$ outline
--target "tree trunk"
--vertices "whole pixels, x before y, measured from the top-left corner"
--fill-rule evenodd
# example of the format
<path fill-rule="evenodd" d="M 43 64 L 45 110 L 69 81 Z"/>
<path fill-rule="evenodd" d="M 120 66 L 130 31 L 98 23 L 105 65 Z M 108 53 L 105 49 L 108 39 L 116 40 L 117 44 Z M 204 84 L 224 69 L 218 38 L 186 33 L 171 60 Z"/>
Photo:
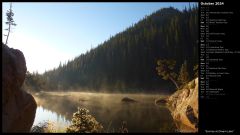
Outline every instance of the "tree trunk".
<path fill-rule="evenodd" d="M 11 25 L 11 21 L 9 21 L 8 34 L 7 35 L 5 44 L 7 45 L 10 32 Z M 10 17 L 12 13 L 12 3 L 10 3 L 10 11 L 9 9 L 10 13 Z"/>
<path fill-rule="evenodd" d="M 6 39 L 5 45 L 6 44 L 7 45 L 9 35 L 10 31 L 10 24 L 9 22 L 8 33 Z"/>
<path fill-rule="evenodd" d="M 175 85 L 178 90 L 179 88 L 179 87 L 176 81 L 171 77 L 168 78 L 175 84 Z"/>

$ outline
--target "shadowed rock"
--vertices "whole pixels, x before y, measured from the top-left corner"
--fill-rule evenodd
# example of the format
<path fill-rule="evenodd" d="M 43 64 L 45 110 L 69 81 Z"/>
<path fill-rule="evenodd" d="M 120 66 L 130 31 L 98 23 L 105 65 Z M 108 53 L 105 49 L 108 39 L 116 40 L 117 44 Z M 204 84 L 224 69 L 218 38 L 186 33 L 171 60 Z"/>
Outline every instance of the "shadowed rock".
<path fill-rule="evenodd" d="M 126 97 L 125 97 L 120 101 L 128 103 L 132 103 L 137 102 L 136 100 Z"/>
<path fill-rule="evenodd" d="M 194 114 L 193 108 L 189 105 L 188 105 L 186 109 L 186 115 L 188 119 L 191 123 L 191 124 L 195 125 L 195 128 L 199 127 L 198 126 L 198 119 Z"/>
<path fill-rule="evenodd" d="M 21 87 L 24 81 L 26 72 L 27 71 L 26 64 L 24 56 L 22 52 L 16 49 L 9 48 L 9 47 L 3 44 L 2 45 L 2 99 L 2 126 L 3 132 L 29 132 L 33 124 L 35 116 L 37 106 L 35 101 L 33 97 L 29 94 L 23 90 L 22 91 Z"/>
<path fill-rule="evenodd" d="M 167 102 L 167 98 L 158 98 L 160 99 L 156 99 L 155 102 L 156 105 L 165 105 Z"/>

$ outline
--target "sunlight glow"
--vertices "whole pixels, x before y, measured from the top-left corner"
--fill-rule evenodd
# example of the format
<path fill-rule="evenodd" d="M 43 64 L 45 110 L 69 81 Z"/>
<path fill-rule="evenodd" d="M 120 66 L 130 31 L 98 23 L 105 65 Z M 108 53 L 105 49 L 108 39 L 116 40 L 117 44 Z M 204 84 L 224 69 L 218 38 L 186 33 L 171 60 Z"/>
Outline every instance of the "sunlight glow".
<path fill-rule="evenodd" d="M 116 34 L 124 30 L 148 15 L 161 8 L 166 7 L 173 6 L 177 8 L 182 9 L 190 3 L 166 3 L 162 2 L 154 3 L 145 3 L 147 2 L 139 3 L 80 3 L 33 3 L 29 2 L 23 3 L 13 3 L 14 20 L 18 26 L 10 28 L 12 29 L 8 42 L 8 46 L 17 49 L 19 49 L 24 53 L 28 71 L 42 73 L 46 70 L 50 70 L 59 66 L 60 60 L 62 64 L 88 51 L 92 48 L 97 46 Z M 6 23 L 6 13 L 9 8 L 9 3 L 4 1 L 2 8 L 2 35 L 7 33 L 3 30 L 7 28 Z M 2 36 L 2 42 L 5 42 L 6 37 Z"/>
<path fill-rule="evenodd" d="M 27 70 L 31 72 L 35 72 L 38 71 L 38 73 L 42 73 L 46 70 L 51 69 L 58 66 L 61 60 L 62 64 L 63 63 L 67 62 L 68 59 L 74 57 L 72 53 L 72 55 L 62 51 L 56 48 L 54 48 L 46 43 L 33 37 L 30 35 L 23 33 L 12 33 L 11 38 L 15 40 L 9 40 L 9 42 L 8 46 L 13 48 L 16 49 L 20 49 L 24 54 L 26 60 Z"/>

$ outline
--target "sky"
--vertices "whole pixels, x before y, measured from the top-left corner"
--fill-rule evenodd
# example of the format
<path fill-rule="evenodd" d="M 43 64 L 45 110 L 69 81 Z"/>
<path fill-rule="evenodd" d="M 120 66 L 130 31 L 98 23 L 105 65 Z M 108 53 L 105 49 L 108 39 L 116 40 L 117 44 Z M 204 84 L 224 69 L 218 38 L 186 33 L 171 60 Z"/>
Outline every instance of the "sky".
<path fill-rule="evenodd" d="M 171 6 L 182 10 L 185 6 L 188 7 L 189 3 L 179 2 L 170 3 L 162 2 L 154 2 L 148 3 L 144 2 L 138 3 L 119 3 L 115 2 L 111 3 L 98 3 L 90 2 L 92 3 L 82 2 L 75 3 L 67 2 L 58 3 L 40 2 L 20 2 L 14 3 L 13 1 L 12 8 L 14 14 L 13 18 L 17 26 L 13 27 L 8 40 L 8 46 L 12 48 L 21 50 L 24 54 L 26 61 L 28 71 L 42 73 L 48 70 L 58 67 L 60 63 L 65 63 L 69 60 L 73 59 L 81 54 L 86 52 L 92 48 L 94 48 L 106 40 L 129 27 L 133 24 L 136 23 L 146 16 L 162 8 Z M 7 34 L 6 27 L 6 11 L 10 8 L 10 3 L 2 3 L 2 35 Z M 2 42 L 5 43 L 6 37 L 2 36 Z"/>

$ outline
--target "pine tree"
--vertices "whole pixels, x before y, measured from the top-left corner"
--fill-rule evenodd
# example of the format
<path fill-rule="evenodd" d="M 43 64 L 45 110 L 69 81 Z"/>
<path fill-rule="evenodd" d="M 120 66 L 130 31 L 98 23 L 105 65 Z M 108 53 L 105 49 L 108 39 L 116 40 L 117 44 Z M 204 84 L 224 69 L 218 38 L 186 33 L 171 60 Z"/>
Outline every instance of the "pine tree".
<path fill-rule="evenodd" d="M 199 64 L 195 65 L 193 69 L 194 73 L 194 77 L 198 77 L 198 65 Z"/>
<path fill-rule="evenodd" d="M 186 58 L 189 69 L 198 63 L 198 47 L 196 43 L 198 36 L 197 32 L 198 28 L 197 26 L 198 10 L 196 9 L 190 12 L 186 7 L 185 11 L 179 11 L 172 8 L 166 8 L 158 11 L 146 18 L 141 20 L 132 27 L 128 28 L 124 31 L 117 34 L 100 44 L 86 53 L 79 56 L 74 59 L 67 62 L 67 64 L 46 72 L 42 75 L 47 78 L 46 85 L 49 90 L 56 90 L 59 82 L 65 90 L 73 88 L 79 89 L 82 88 L 88 88 L 93 90 L 97 90 L 103 87 L 109 90 L 116 90 L 115 86 L 119 84 L 130 91 L 134 91 L 140 88 L 144 90 L 151 89 L 163 89 L 167 83 L 161 78 L 169 79 L 177 88 L 179 84 L 177 74 L 183 62 Z M 166 65 L 167 70 L 163 71 L 164 65 L 160 69 L 160 77 L 156 75 L 156 63 L 156 58 L 163 58 L 174 59 L 176 63 L 170 63 L 179 69 L 174 70 L 170 69 Z M 191 76 L 193 73 L 193 69 L 188 71 Z M 172 85 L 167 88 L 172 89 Z M 189 27 L 189 23 L 191 23 L 191 28 Z M 192 14 L 193 18 L 189 15 Z"/>
<path fill-rule="evenodd" d="M 183 85 L 187 83 L 188 81 L 189 83 L 189 74 L 187 68 L 187 61 L 185 60 L 181 67 L 179 74 L 178 81 L 179 83 Z"/>
<path fill-rule="evenodd" d="M 103 127 L 102 124 L 97 121 L 96 120 L 92 115 L 88 114 L 89 112 L 90 111 L 84 108 L 78 108 L 78 111 L 73 114 L 73 117 L 71 123 L 72 123 L 68 128 L 67 126 L 67 131 L 65 132 L 70 133 L 99 133 L 103 131 Z"/>
<path fill-rule="evenodd" d="M 162 60 L 158 60 L 157 63 L 158 67 L 157 65 L 156 69 L 158 73 L 158 75 L 162 77 L 162 79 L 167 80 L 171 80 L 175 85 L 178 90 L 179 86 L 176 80 L 177 75 L 173 70 L 175 66 L 176 62 L 175 60 L 170 60 L 164 59 Z"/>
<path fill-rule="evenodd" d="M 16 26 L 16 24 L 14 20 L 13 19 L 14 14 L 12 8 L 12 3 L 10 3 L 10 8 L 7 12 L 6 14 L 7 18 L 7 22 L 5 22 L 8 26 L 8 28 L 4 30 L 7 30 L 8 32 L 8 34 L 6 35 L 3 36 L 7 36 L 6 39 L 5 45 L 6 44 L 7 45 L 10 32 L 11 32 L 11 26 Z"/>

